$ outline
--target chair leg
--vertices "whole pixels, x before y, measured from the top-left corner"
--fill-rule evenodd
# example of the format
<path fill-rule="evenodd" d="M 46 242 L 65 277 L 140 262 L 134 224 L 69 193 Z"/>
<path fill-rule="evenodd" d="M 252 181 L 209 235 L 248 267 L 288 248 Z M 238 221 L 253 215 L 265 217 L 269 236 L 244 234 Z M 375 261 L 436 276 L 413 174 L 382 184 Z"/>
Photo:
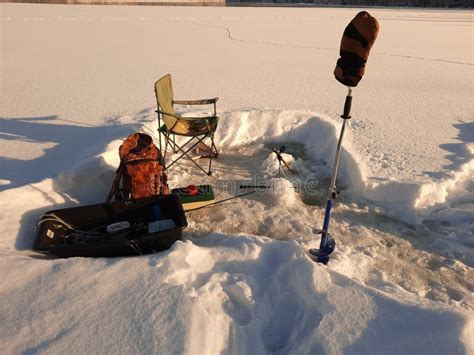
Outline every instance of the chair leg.
<path fill-rule="evenodd" d="M 169 138 L 169 134 L 164 134 L 165 140 L 165 149 L 163 157 L 165 159 L 167 154 L 168 146 L 169 145 L 171 145 L 171 142 Z M 173 151 L 175 150 L 172 147 Z M 167 167 L 164 168 L 167 169 Z"/>
<path fill-rule="evenodd" d="M 158 120 L 158 129 L 157 129 L 159 137 L 159 145 L 160 153 L 162 150 L 162 138 L 161 125 L 161 121 L 160 114 L 161 113 L 157 112 Z"/>
<path fill-rule="evenodd" d="M 212 136 L 211 139 L 211 152 L 213 147 L 214 150 L 216 155 L 215 157 L 216 157 L 220 154 L 219 153 L 216 146 L 214 142 L 214 136 Z"/>
<path fill-rule="evenodd" d="M 211 135 L 210 137 L 211 141 L 211 145 L 210 149 L 209 160 L 208 175 L 211 176 L 212 174 L 212 169 L 211 171 L 212 166 L 213 152 L 214 150 L 216 154 L 215 156 L 217 159 L 218 153 L 218 152 L 214 142 L 214 135 Z"/>
<path fill-rule="evenodd" d="M 211 154 L 209 159 L 209 163 L 207 175 L 210 176 L 212 175 L 212 154 Z"/>
<path fill-rule="evenodd" d="M 212 175 L 212 159 L 216 157 L 219 153 L 216 146 L 214 142 L 214 135 L 207 135 L 201 138 L 196 137 L 192 137 L 186 142 L 180 146 L 176 144 L 175 140 L 170 137 L 171 134 L 166 134 L 165 137 L 165 154 L 166 154 L 168 144 L 172 149 L 174 153 L 182 152 L 180 153 L 182 154 L 168 165 L 166 166 L 166 170 L 167 170 L 178 161 L 185 156 L 195 165 L 208 176 Z M 187 154 L 200 143 L 205 145 L 209 150 L 210 153 L 209 158 L 209 162 L 207 171 L 193 159 Z M 211 141 L 210 147 L 203 141 L 209 137 Z M 191 143 L 195 138 L 197 142 L 193 144 L 187 149 L 184 148 Z M 215 156 L 213 156 L 213 152 L 215 152 Z"/>
<path fill-rule="evenodd" d="M 172 162 L 166 167 L 167 169 L 171 167 L 173 165 L 179 160 L 183 157 L 185 156 L 202 171 L 207 175 L 210 175 L 208 171 L 204 170 L 204 168 L 202 167 L 187 154 L 207 137 L 208 136 L 206 136 L 205 136 L 201 138 L 194 137 L 189 140 L 185 144 L 180 147 L 179 145 L 176 145 L 177 150 L 182 152 L 182 154 L 176 159 Z M 192 144 L 192 146 L 186 150 L 182 149 L 184 147 L 190 143 L 193 139 L 197 139 L 196 143 Z"/>
<path fill-rule="evenodd" d="M 173 133 L 172 143 L 173 141 L 173 153 L 177 153 L 178 152 L 177 149 L 174 148 L 177 146 L 176 143 L 175 139 L 176 141 L 176 137 Z"/>
<path fill-rule="evenodd" d="M 169 145 L 170 146 L 174 154 L 178 152 L 178 150 L 179 146 L 175 143 L 175 140 L 170 138 L 170 133 L 164 135 L 165 137 L 165 152 L 163 157 L 164 157 L 165 159 L 167 151 Z M 167 169 L 178 160 L 181 158 L 178 158 L 169 165 L 164 168 Z M 188 144 L 193 138 L 192 139 L 187 142 L 186 142 L 184 146 Z"/>
<path fill-rule="evenodd" d="M 171 134 L 169 134 L 164 137 L 166 137 L 166 141 L 171 148 L 173 152 L 173 153 L 177 153 L 178 151 L 176 147 L 177 147 L 177 145 L 175 141 L 175 135 L 171 136 Z"/>
<path fill-rule="evenodd" d="M 211 140 L 211 144 L 209 145 L 207 144 L 203 141 L 202 143 L 210 153 L 214 152 L 215 154 L 215 158 L 217 157 L 219 153 L 216 146 L 214 142 L 213 136 L 209 136 L 209 137 Z"/>

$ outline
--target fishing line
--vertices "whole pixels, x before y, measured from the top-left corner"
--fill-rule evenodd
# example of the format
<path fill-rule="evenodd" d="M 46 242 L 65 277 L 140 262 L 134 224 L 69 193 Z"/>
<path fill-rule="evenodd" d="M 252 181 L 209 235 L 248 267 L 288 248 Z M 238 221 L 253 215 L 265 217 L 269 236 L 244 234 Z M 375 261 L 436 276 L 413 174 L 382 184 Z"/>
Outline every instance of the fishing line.
<path fill-rule="evenodd" d="M 202 206 L 192 209 L 185 211 L 185 213 L 191 212 L 194 211 L 205 208 L 214 207 L 227 201 L 229 201 L 238 198 L 258 192 L 256 191 L 250 191 L 252 192 L 248 192 L 228 198 L 203 206 Z"/>

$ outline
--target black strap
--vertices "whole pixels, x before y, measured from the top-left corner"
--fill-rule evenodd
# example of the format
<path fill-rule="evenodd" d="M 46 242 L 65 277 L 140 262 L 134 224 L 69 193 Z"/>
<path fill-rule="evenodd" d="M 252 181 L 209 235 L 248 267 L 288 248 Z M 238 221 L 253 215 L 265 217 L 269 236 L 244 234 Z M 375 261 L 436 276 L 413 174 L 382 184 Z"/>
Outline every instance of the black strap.
<path fill-rule="evenodd" d="M 159 159 L 153 159 L 148 158 L 144 159 L 140 159 L 132 160 L 124 162 L 121 162 L 125 165 L 136 165 L 148 162 L 155 162 L 159 163 Z"/>
<path fill-rule="evenodd" d="M 120 180 L 123 174 L 123 165 L 121 162 L 116 172 L 116 174 L 115 178 L 111 187 L 111 189 L 105 201 L 107 203 L 109 203 L 114 195 L 115 193 L 115 196 L 118 191 L 118 188 Z"/>
<path fill-rule="evenodd" d="M 344 35 L 352 39 L 359 41 L 361 45 L 365 48 L 370 44 L 368 42 L 357 29 L 353 23 L 351 22 L 346 28 L 344 32 Z"/>

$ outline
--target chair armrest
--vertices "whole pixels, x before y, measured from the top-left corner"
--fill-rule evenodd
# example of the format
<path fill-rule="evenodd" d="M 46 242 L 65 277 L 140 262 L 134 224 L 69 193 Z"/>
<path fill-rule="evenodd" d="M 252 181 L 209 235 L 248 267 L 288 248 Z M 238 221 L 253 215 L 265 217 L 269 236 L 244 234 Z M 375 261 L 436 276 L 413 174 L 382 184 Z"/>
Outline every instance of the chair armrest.
<path fill-rule="evenodd" d="M 159 113 L 165 115 L 174 117 L 178 119 L 181 119 L 182 117 L 172 113 L 166 112 L 158 109 L 154 111 L 157 113 Z"/>
<path fill-rule="evenodd" d="M 218 119 L 218 117 L 217 116 L 213 116 L 195 117 L 184 117 L 180 116 L 179 119 L 181 120 L 190 121 L 194 121 L 205 120 L 210 121 Z"/>
<path fill-rule="evenodd" d="M 197 100 L 173 100 L 173 104 L 186 105 L 200 105 L 213 104 L 217 102 L 219 98 L 218 97 L 214 97 L 216 98 Z"/>

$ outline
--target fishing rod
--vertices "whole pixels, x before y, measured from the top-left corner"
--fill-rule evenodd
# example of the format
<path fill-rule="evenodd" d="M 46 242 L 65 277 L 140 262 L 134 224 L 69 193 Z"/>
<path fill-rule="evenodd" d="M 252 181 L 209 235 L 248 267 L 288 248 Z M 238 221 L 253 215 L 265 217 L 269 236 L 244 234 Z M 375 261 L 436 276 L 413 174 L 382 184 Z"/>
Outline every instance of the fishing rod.
<path fill-rule="evenodd" d="M 241 185 L 238 187 L 242 190 L 249 189 L 255 189 L 260 190 L 270 189 L 275 187 L 275 185 Z M 297 186 L 293 186 L 290 188 L 294 189 L 298 189 L 299 187 Z"/>
<path fill-rule="evenodd" d="M 205 208 L 215 207 L 215 206 L 234 199 L 242 197 L 248 195 L 256 193 L 258 191 L 251 191 L 249 192 L 248 192 L 234 196 L 221 200 L 217 201 L 207 205 L 198 207 L 185 211 L 185 213 L 191 212 L 194 211 Z"/>

